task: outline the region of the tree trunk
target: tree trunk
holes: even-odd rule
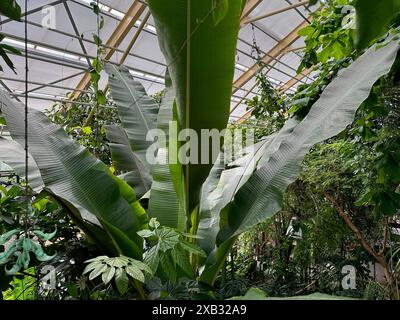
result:
[[[378,263],[382,265],[386,279],[390,285],[392,278],[389,266],[384,256],[384,247],[379,253],[375,251],[365,238],[363,234],[353,223],[348,215],[340,204],[338,200],[331,196],[329,193],[325,192],[325,196],[334,206],[337,212],[359,241],[364,249],[373,257],[375,258]]]

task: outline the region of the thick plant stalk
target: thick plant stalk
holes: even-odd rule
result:
[[[198,137],[201,137],[201,130],[208,129],[216,129],[220,131],[226,128],[228,122],[235,62],[236,50],[243,0],[235,0],[218,1],[212,0],[171,0],[167,1],[153,0],[147,0],[154,19],[158,36],[159,44],[167,63],[176,97],[178,121],[181,129],[190,129],[195,131]],[[216,159],[211,155],[208,164],[196,163],[185,164],[185,193],[187,198],[185,211],[189,214],[198,206],[201,186],[204,182]]]

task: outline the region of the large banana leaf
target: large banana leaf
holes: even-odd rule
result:
[[[159,106],[152,98],[148,96],[143,86],[140,82],[134,80],[127,67],[120,67],[110,64],[106,64],[105,69],[109,76],[109,85],[111,90],[111,94],[117,106],[118,112],[122,127],[126,131],[131,147],[135,154],[150,172],[150,165],[146,159],[146,153],[153,141],[147,141],[146,137],[149,131],[156,128],[157,124],[157,118]]]
[[[269,153],[276,151],[281,141],[290,135],[299,122],[296,118],[291,118],[286,123],[282,129],[277,133],[269,136],[253,146],[249,146],[245,151],[244,156],[227,165],[224,162],[224,153],[221,153],[219,159],[215,164],[202,188],[200,207],[200,220],[198,232],[199,239],[198,243],[208,254],[216,249],[216,238],[220,229],[221,211],[232,201],[237,192],[248,180],[257,168],[259,168],[266,161],[267,155],[265,151],[268,147]],[[214,256],[210,255],[208,261],[215,260]]]
[[[14,141],[10,140],[0,137],[0,161],[5,163],[11,167],[19,176],[25,178],[25,151],[23,147]],[[43,181],[41,177],[40,172],[33,158],[29,154],[28,163],[28,173],[29,185],[34,191],[39,192],[41,191],[44,185]]]
[[[113,162],[113,166],[118,170],[124,172],[120,177],[122,179],[134,188],[138,200],[150,189],[152,180],[150,173],[146,167],[139,158],[132,150],[126,132],[120,127],[116,125],[109,125],[105,127],[107,139],[110,141],[109,145]]]
[[[236,46],[243,0],[226,0],[222,1],[208,0],[171,0],[167,1],[153,0],[148,0],[149,7],[155,20],[160,47],[166,59],[169,71],[176,93],[177,109],[179,124],[182,129],[194,129],[200,138],[200,129],[216,129],[221,130],[226,128],[229,115],[231,93],[234,70]],[[216,159],[210,158],[209,164],[191,164],[185,167],[186,194],[189,198],[188,205],[190,213],[197,205],[200,193],[200,189]]]
[[[223,209],[224,223],[217,237],[218,252],[213,253],[214,258],[208,260],[208,264],[201,276],[202,280],[209,283],[213,283],[228,251],[236,236],[263,221],[273,216],[281,207],[283,194],[290,183],[294,181],[299,174],[301,163],[312,146],[338,134],[352,122],[356,111],[360,105],[369,95],[371,88],[378,79],[389,72],[395,60],[399,47],[396,41],[380,49],[375,46],[370,49],[346,69],[341,72],[327,87],[318,101],[314,104],[309,113],[293,130],[285,133],[283,139],[269,145],[265,150],[262,165],[240,189],[236,194],[233,202]]]
[[[262,156],[264,149],[274,140],[272,136],[252,146],[247,147],[244,151],[244,156],[226,165],[224,152],[221,152],[202,188],[200,206],[200,220],[197,234],[199,238],[198,243],[205,252],[209,253],[214,250],[216,242],[216,237],[220,229],[220,216],[221,210],[233,200],[235,194],[241,187],[251,176],[256,169],[258,162]]]
[[[144,211],[137,202],[133,190],[121,180],[112,176],[107,167],[93,156],[85,149],[71,139],[67,135],[59,126],[52,124],[44,114],[36,110],[29,109],[29,124],[28,128],[29,144],[29,150],[39,169],[47,191],[68,206],[71,212],[75,213],[75,220],[87,222],[93,225],[101,226],[105,229],[117,251],[136,258],[140,258],[142,251],[142,242],[136,233],[143,225]],[[3,104],[2,111],[6,119],[12,138],[22,146],[24,142],[24,105],[13,100],[4,92],[0,90],[0,99]]]
[[[149,216],[157,218],[162,225],[184,231],[186,227],[186,217],[184,205],[184,200],[178,196],[184,192],[179,192],[183,185],[183,181],[182,176],[179,171],[170,170],[174,168],[175,164],[169,164],[169,153],[178,150],[170,145],[169,133],[169,129],[170,122],[174,120],[175,93],[171,86],[168,74],[166,80],[167,84],[164,96],[159,111],[157,125],[159,130],[165,134],[158,138],[157,163],[152,166],[152,171],[153,181],[149,203]],[[174,184],[174,179],[177,180]]]

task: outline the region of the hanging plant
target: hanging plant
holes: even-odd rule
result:
[[[91,4],[93,11],[97,16],[97,33],[93,33],[93,39],[97,46],[97,52],[96,59],[93,60],[91,69],[90,74],[95,95],[96,99],[95,98],[96,108],[100,105],[104,105],[107,101],[105,93],[99,89],[99,82],[101,78],[101,72],[105,69],[102,60],[101,62],[101,57],[104,52],[104,49],[102,40],[100,37],[100,32],[104,26],[104,18],[101,14],[101,10],[100,10],[98,1],[96,2],[91,2]]]
[[[56,254],[50,256],[45,253],[40,242],[38,241],[50,241],[56,234],[57,230],[51,233],[45,233],[40,230],[34,230],[31,232],[26,232],[19,229],[13,229],[0,236],[0,245],[3,246],[9,243],[9,244],[4,251],[0,253],[0,265],[8,265],[11,261],[13,266],[9,269],[5,268],[7,275],[14,275],[22,269],[28,269],[31,260],[30,253],[33,253],[38,261],[43,262],[49,261],[55,258]],[[38,240],[34,240],[35,236]],[[14,236],[16,239],[12,240]]]

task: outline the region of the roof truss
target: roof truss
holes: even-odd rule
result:
[[[110,12],[104,12],[105,16],[110,17],[118,21],[118,25],[107,41],[105,45],[106,50],[102,58],[107,61],[117,52],[123,52],[122,58],[118,59],[118,63],[123,63],[128,56],[136,57],[136,55],[130,52],[134,44],[142,32],[150,32],[144,28],[145,22],[138,28],[132,40],[125,50],[121,50],[119,47],[132,28],[145,11],[147,6],[143,0],[135,0],[126,12],[125,16],[121,19],[111,15]],[[47,87],[62,87],[63,80],[80,76],[78,75],[84,73],[84,75],[68,100],[74,100],[83,92],[87,90],[90,84],[90,76],[88,73],[91,58],[85,49],[85,43],[94,43],[93,41],[80,37],[78,29],[70,15],[70,21],[75,34],[70,34],[62,30],[49,30],[55,32],[69,36],[77,39],[82,50],[83,54],[79,54],[86,61],[86,67],[81,60],[76,62],[64,61],[58,58],[53,60],[49,55],[40,54],[36,54],[31,57],[40,61],[52,63],[58,63],[67,67],[75,66],[79,73],[75,72],[74,76],[66,77],[65,76],[58,80],[52,81],[48,84],[36,82],[38,87],[30,89],[28,93],[33,93],[38,91]],[[271,67],[270,70],[275,70],[287,76],[291,76],[279,67],[275,62],[285,65],[280,59],[287,54],[295,51],[291,46],[298,38],[297,31],[308,24],[308,17],[305,20],[285,37],[277,42],[277,43],[272,49],[265,53],[261,60],[265,64]],[[259,69],[258,64],[254,64],[243,73],[233,84],[232,96],[236,99],[232,111],[236,110],[250,94],[256,94],[255,89],[255,85],[248,89],[243,88],[256,74]],[[299,13],[298,8],[305,5],[307,1],[292,4],[289,0],[285,1],[291,5],[251,18],[251,16],[255,9],[263,3],[263,0],[248,0],[243,11],[241,22],[242,27],[259,19],[265,19],[270,16],[291,10],[295,10]],[[288,90],[299,82],[304,80],[311,72],[307,70],[295,76],[285,83],[281,83],[278,88],[282,91]],[[79,0],[59,0],[49,3],[52,5],[64,4],[68,14],[68,1],[88,7]],[[22,15],[27,19],[29,15],[36,13],[43,9],[43,5],[32,9]],[[137,56],[139,58],[166,67],[162,63],[152,60],[148,57]],[[267,31],[263,30],[259,25],[255,25],[255,27],[271,37]],[[40,26],[39,24],[29,21],[29,24]],[[148,12],[143,20],[148,19],[150,14]],[[10,22],[4,19],[0,24]],[[48,43],[44,43],[41,45],[51,47]],[[244,93],[241,95],[237,94],[239,90]],[[71,54],[78,54],[78,53],[71,51]],[[7,82],[9,79],[2,78]]]

